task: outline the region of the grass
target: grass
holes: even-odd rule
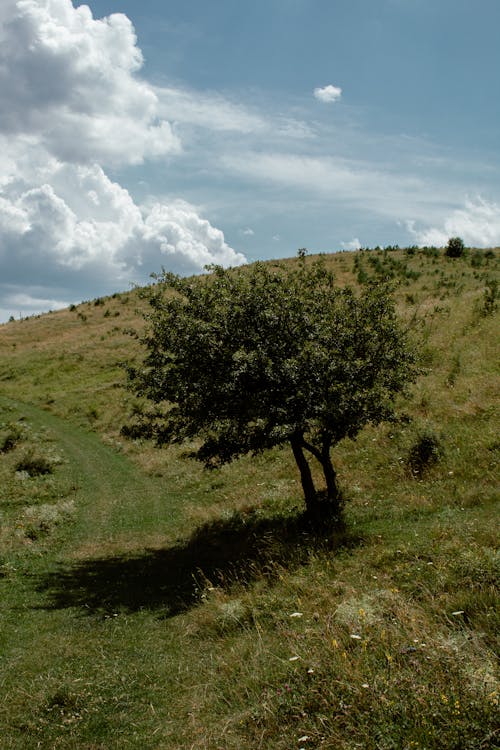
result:
[[[499,315],[491,298],[498,267],[498,253],[475,252],[455,260],[436,252],[398,250],[328,256],[341,283],[371,274],[392,274],[401,314],[417,328],[427,369],[402,407],[405,419],[364,432],[355,443],[346,440],[335,452],[335,463],[347,500],[344,526],[313,537],[303,525],[299,481],[289,452],[277,450],[208,473],[188,459],[180,447],[159,451],[146,443],[123,440],[119,428],[134,414],[135,400],[126,392],[120,361],[138,356],[138,343],[123,330],[142,325],[134,309],[142,304],[134,292],[0,327],[0,628],[1,746],[7,750],[62,748],[84,750],[187,748],[204,750],[316,748],[394,750],[474,750],[498,747],[498,543],[496,531],[498,488],[498,374],[495,344]],[[21,468],[27,457],[51,468],[45,473]]]

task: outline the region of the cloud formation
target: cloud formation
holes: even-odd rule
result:
[[[32,136],[55,157],[64,161],[83,162],[94,160],[103,165],[137,164],[149,159],[180,151],[180,144],[169,123],[159,117],[158,98],[152,87],[136,76],[144,61],[130,20],[123,14],[113,14],[101,20],[94,19],[88,5],[75,8],[69,0],[5,0],[0,22],[0,132],[14,136]]]
[[[314,94],[315,98],[324,103],[332,103],[337,101],[341,98],[342,92],[341,88],[330,84],[324,87],[318,87],[314,89]]]
[[[441,226],[416,229],[414,222],[409,222],[408,227],[416,239],[419,245],[436,246],[443,246],[447,244],[449,237],[461,236],[467,246],[478,247],[491,247],[500,246],[500,205],[478,197],[475,201],[468,200],[463,208],[453,211],[451,215],[444,219]]]
[[[165,106],[152,86],[138,76],[143,60],[131,21],[120,13],[96,20],[87,6],[74,7],[70,0],[3,0],[0,14],[0,308],[12,304],[29,312],[35,305],[56,307],[79,298],[87,289],[114,290],[131,282],[141,282],[162,264],[175,271],[186,273],[200,272],[208,262],[237,266],[245,259],[226,244],[223,233],[200,216],[197,207],[179,200],[138,205],[129,192],[104,171],[141,164],[147,160],[172,159],[182,151],[181,141],[165,114]],[[244,128],[244,115],[234,110],[235,125]]]

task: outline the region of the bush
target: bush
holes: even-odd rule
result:
[[[421,477],[426,470],[437,463],[443,455],[442,441],[434,432],[433,430],[428,428],[418,434],[416,441],[409,451],[407,460],[407,464],[412,475],[416,477]]]
[[[463,256],[465,251],[464,241],[459,237],[454,237],[449,239],[446,250],[445,254],[447,257],[456,258]]]

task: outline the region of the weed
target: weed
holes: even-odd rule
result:
[[[75,506],[73,501],[67,501],[57,504],[47,504],[31,506],[26,508],[18,522],[17,527],[26,537],[34,541],[38,539],[42,536],[52,532],[54,528],[64,522],[69,520],[74,516],[75,510]]]
[[[460,353],[456,353],[452,360],[452,365],[446,379],[446,384],[450,387],[454,387],[461,370],[461,360]]]
[[[22,438],[22,431],[19,425],[13,424],[15,425],[8,425],[0,434],[0,453],[6,453],[12,450],[19,442]]]
[[[483,303],[481,311],[482,315],[485,316],[492,315],[497,310],[498,306],[497,300],[499,296],[498,287],[498,279],[489,279],[487,282],[483,295]]]
[[[50,474],[54,471],[54,463],[51,459],[35,450],[34,448],[29,448],[24,453],[17,461],[15,465],[16,472],[25,472],[29,477],[33,477]]]

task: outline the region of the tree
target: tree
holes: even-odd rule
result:
[[[460,257],[464,254],[465,248],[463,240],[459,237],[453,237],[448,240],[448,242],[445,253],[445,256],[455,258]]]
[[[142,366],[129,368],[130,386],[153,404],[127,432],[131,435],[152,437],[161,445],[200,438],[195,456],[209,466],[219,466],[247,453],[257,454],[275,445],[289,444],[298,466],[308,514],[316,520],[339,515],[341,499],[336,474],[331,459],[331,449],[345,437],[354,438],[365,425],[382,421],[392,415],[394,398],[415,375],[414,358],[405,333],[395,315],[393,300],[386,286],[371,284],[357,295],[351,288],[338,288],[322,260],[310,264],[301,252],[294,268],[259,263],[242,269],[227,270],[214,266],[208,276],[188,279],[164,272],[148,292],[152,311],[146,315],[148,330],[142,340],[147,352]],[[320,492],[315,489],[308,457],[319,461],[327,489]]]

